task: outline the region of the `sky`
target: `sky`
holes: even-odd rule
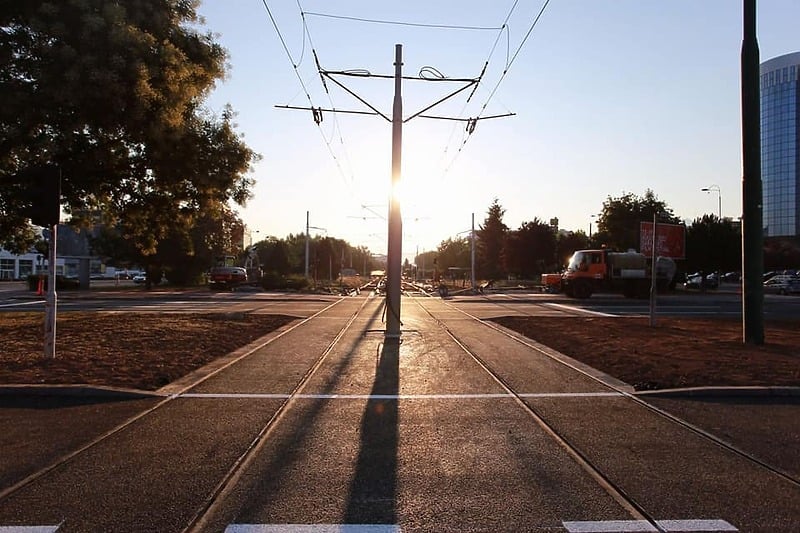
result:
[[[228,75],[209,96],[206,105],[219,114],[228,103],[234,108],[238,132],[261,159],[254,167],[253,197],[239,212],[255,241],[305,232],[307,212],[312,234],[328,235],[381,254],[386,252],[388,202],[391,180],[392,124],[380,116],[324,112],[318,126],[311,111],[275,107],[289,106],[366,111],[370,109],[330,79],[324,87],[313,55],[325,71],[368,71],[373,77],[332,77],[391,119],[395,83],[373,75],[394,75],[395,44],[402,44],[403,75],[463,79],[482,79],[470,99],[471,87],[424,113],[443,117],[466,118],[514,115],[477,121],[470,135],[464,122],[415,117],[402,128],[402,174],[403,256],[412,260],[415,253],[435,249],[444,239],[468,236],[473,217],[478,229],[495,198],[505,211],[503,221],[512,230],[527,221],[558,218],[560,229],[589,231],[606,198],[631,193],[640,196],[649,188],[679,217],[688,221],[717,211],[720,199],[724,218],[742,215],[741,180],[740,54],[742,35],[742,0],[550,0],[536,23],[545,0],[406,0],[402,2],[299,0],[204,0],[198,9],[205,27],[228,52]],[[761,61],[800,50],[800,3],[796,0],[760,0],[757,19]],[[401,87],[405,119],[464,86],[465,82],[405,80]],[[355,18],[405,24],[366,23]]]

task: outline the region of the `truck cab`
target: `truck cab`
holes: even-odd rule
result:
[[[589,298],[598,285],[607,278],[607,252],[603,250],[579,250],[573,254],[562,277],[561,286],[564,293],[571,297],[582,298]]]
[[[574,253],[561,280],[562,291],[569,296],[579,298],[589,298],[596,290],[604,290],[612,292],[621,292],[628,298],[642,298],[649,294],[651,283],[652,267],[650,259],[643,254],[634,251],[618,252],[601,249],[599,250],[579,250]],[[674,261],[667,257],[658,257],[656,261],[656,277],[659,288],[666,289],[673,278],[676,270]]]

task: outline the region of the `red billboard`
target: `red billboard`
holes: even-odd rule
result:
[[[676,224],[657,223],[656,228],[656,252],[657,256],[669,257],[675,259],[685,259],[685,226]],[[653,237],[653,222],[640,222],[640,252],[645,255],[652,257]]]

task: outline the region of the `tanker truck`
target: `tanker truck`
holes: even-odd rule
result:
[[[635,251],[619,252],[598,249],[596,250],[579,250],[574,253],[560,279],[560,290],[568,296],[582,299],[590,297],[595,291],[620,292],[627,298],[643,298],[648,296],[651,284],[651,267],[649,257]],[[669,257],[656,257],[656,283],[659,290],[663,291],[670,287],[676,272],[676,263]]]

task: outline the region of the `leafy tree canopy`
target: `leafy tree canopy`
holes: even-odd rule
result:
[[[724,272],[741,270],[742,252],[741,228],[738,222],[727,219],[720,220],[717,215],[708,215],[708,214],[694,220],[686,230],[686,266],[687,272],[694,272],[700,270],[708,272],[713,271],[720,271]]]
[[[449,238],[438,245],[437,254],[437,267],[441,274],[446,274],[448,269],[452,267],[461,268],[469,268],[471,259],[470,255],[471,251],[469,239],[462,237]]]
[[[484,222],[476,232],[478,239],[477,248],[478,276],[489,279],[498,279],[502,277],[503,253],[508,228],[503,221],[504,211],[496,197],[489,208]]]
[[[655,213],[658,217],[658,222],[679,224],[680,220],[665,203],[657,198],[651,189],[647,189],[643,197],[639,197],[630,192],[616,198],[608,197],[604,203],[603,208],[598,220],[598,230],[597,235],[593,235],[593,241],[601,243],[612,249],[626,250],[631,249],[640,249],[639,236],[641,222],[652,221]]]
[[[536,217],[531,222],[523,222],[518,230],[509,232],[506,242],[504,257],[507,270],[522,278],[531,278],[555,267],[556,249],[556,233],[553,227]]]
[[[236,133],[231,108],[218,117],[202,111],[201,104],[218,79],[224,77],[226,52],[209,33],[202,33],[196,10],[197,0],[129,0],[124,2],[103,0],[27,0],[23,2],[3,2],[0,13],[0,125],[0,241],[16,250],[27,243],[24,184],[14,178],[23,169],[51,163],[61,168],[63,209],[78,223],[104,213],[105,221],[118,226],[144,257],[157,253],[159,243],[178,228],[188,232],[204,209],[216,209],[230,201],[242,204],[249,198],[252,181],[246,174],[257,156]]]

